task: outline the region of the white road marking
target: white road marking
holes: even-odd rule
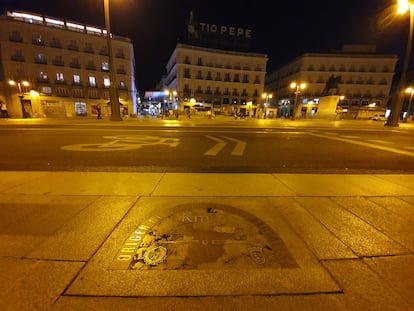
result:
[[[226,141],[220,139],[213,136],[206,135],[205,137],[206,137],[217,142],[217,144],[215,145],[210,149],[206,152],[203,154],[206,155],[214,156],[216,155],[224,148],[227,143]]]
[[[213,156],[215,156],[220,152],[222,151],[224,147],[228,144],[228,142],[222,139],[226,139],[236,143],[236,145],[232,151],[231,154],[233,156],[243,156],[246,145],[246,142],[230,137],[226,136],[220,136],[221,138],[216,137],[214,136],[206,135],[204,136],[218,143],[215,145],[206,152],[205,151],[204,155]]]
[[[380,145],[372,143],[354,140],[326,135],[314,133],[309,133],[309,135],[335,140],[346,142],[372,148],[391,152],[399,154],[408,155],[406,156],[414,157],[414,152],[407,151]]]
[[[233,138],[226,136],[220,136],[224,138],[225,138],[234,142],[236,142],[236,146],[235,147],[231,153],[231,155],[233,155],[242,156],[244,152],[246,146],[246,142]]]

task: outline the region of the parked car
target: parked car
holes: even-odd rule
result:
[[[387,116],[386,118],[385,114],[376,114],[370,118],[373,120],[378,121],[383,121],[387,120]]]

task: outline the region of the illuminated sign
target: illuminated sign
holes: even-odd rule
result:
[[[190,12],[190,14],[187,26],[187,30],[188,40],[190,44],[201,45],[206,47],[245,51],[251,50],[250,49],[252,34],[252,30],[244,28],[225,25],[211,24],[203,22],[197,22],[194,18],[193,12]]]

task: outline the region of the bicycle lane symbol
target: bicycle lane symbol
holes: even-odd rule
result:
[[[103,138],[112,140],[111,141],[104,143],[75,144],[71,145],[62,146],[61,149],[71,151],[93,151],[97,152],[114,151],[125,151],[130,150],[139,149],[145,146],[156,145],[163,145],[171,147],[177,147],[179,143],[179,138],[165,138],[157,136],[137,135],[117,135],[115,136],[103,136]]]

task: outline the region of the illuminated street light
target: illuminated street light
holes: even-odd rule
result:
[[[299,95],[301,92],[301,90],[305,89],[307,86],[307,84],[302,82],[303,83],[299,83],[293,82],[290,84],[290,88],[294,90],[295,98],[293,115],[292,116],[292,120],[294,120],[298,118],[300,112],[299,107],[298,99]]]
[[[104,5],[105,21],[107,41],[108,56],[108,60],[110,79],[109,95],[110,99],[111,109],[111,114],[110,121],[122,121],[120,110],[120,107],[117,87],[116,82],[116,75],[114,66],[111,35],[110,29],[110,25],[109,0],[104,0]]]
[[[406,88],[405,92],[409,94],[410,94],[409,101],[408,105],[407,112],[404,118],[404,120],[406,123],[408,119],[411,115],[410,110],[411,112],[411,107],[414,91],[414,89],[411,87],[407,87],[409,88]]]
[[[25,94],[23,87],[27,87],[31,84],[29,82],[24,80],[20,81],[17,82],[13,80],[9,80],[8,82],[10,86],[17,86],[19,95],[18,95],[22,109],[23,118],[27,118],[28,114],[23,105],[23,103],[22,101],[24,97],[24,92]]]
[[[17,82],[13,80],[10,80],[8,81],[9,85],[13,86],[17,85],[18,87],[19,94],[19,98],[22,99],[23,97],[23,93],[22,84],[25,87],[29,86],[30,84],[29,82],[24,80],[19,82]]]
[[[269,93],[263,93],[262,96],[263,99],[265,99],[264,108],[264,119],[266,119],[266,108],[269,104],[269,100],[271,100],[273,96],[273,94]]]
[[[398,13],[405,14],[409,9],[410,15],[410,22],[408,40],[405,57],[402,69],[401,76],[396,89],[396,92],[392,99],[391,105],[391,109],[390,114],[385,125],[388,126],[397,126],[400,118],[402,108],[403,100],[403,94],[406,82],[407,71],[411,52],[412,40],[414,24],[414,3],[410,1],[406,0],[398,0]]]

